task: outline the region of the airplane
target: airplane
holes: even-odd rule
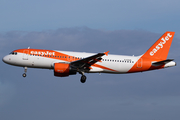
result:
[[[13,51],[8,55],[4,56],[2,60],[6,63],[15,66],[24,67],[24,70],[23,77],[26,77],[27,68],[33,68],[52,69],[54,72],[54,76],[59,77],[66,77],[70,75],[76,75],[74,74],[79,73],[82,75],[80,80],[82,83],[86,83],[86,78],[85,73],[107,73],[118,74],[129,73],[140,72],[159,69],[165,68],[173,66],[176,66],[176,63],[172,60],[174,59],[167,59],[168,53],[174,36],[175,32],[166,31],[144,54],[138,56],[112,55],[108,55],[109,51],[102,53],[95,53],[75,52],[61,51],[55,50],[33,49],[29,48],[25,49],[18,49]]]

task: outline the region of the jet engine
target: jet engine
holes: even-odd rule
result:
[[[73,75],[77,73],[77,71],[72,69],[71,65],[67,63],[54,63],[54,76],[61,77],[65,77],[71,75]]]

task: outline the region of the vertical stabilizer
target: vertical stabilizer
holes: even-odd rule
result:
[[[174,36],[175,32],[172,32],[168,31],[164,33],[156,42],[156,43],[153,44],[142,57],[143,58],[148,58],[152,59],[150,58],[155,59],[166,60],[166,59],[168,55],[169,50]]]

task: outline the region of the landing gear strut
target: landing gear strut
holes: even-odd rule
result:
[[[80,83],[85,83],[86,81],[86,75],[85,77],[84,72],[78,72],[82,75],[80,81],[82,82]]]
[[[24,77],[28,76],[26,75],[27,69],[27,67],[24,67],[24,72],[26,72],[21,75]]]

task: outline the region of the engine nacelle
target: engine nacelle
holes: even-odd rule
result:
[[[70,76],[68,75],[73,75],[77,73],[77,71],[72,69],[71,65],[66,63],[54,63],[54,76],[63,77]]]

